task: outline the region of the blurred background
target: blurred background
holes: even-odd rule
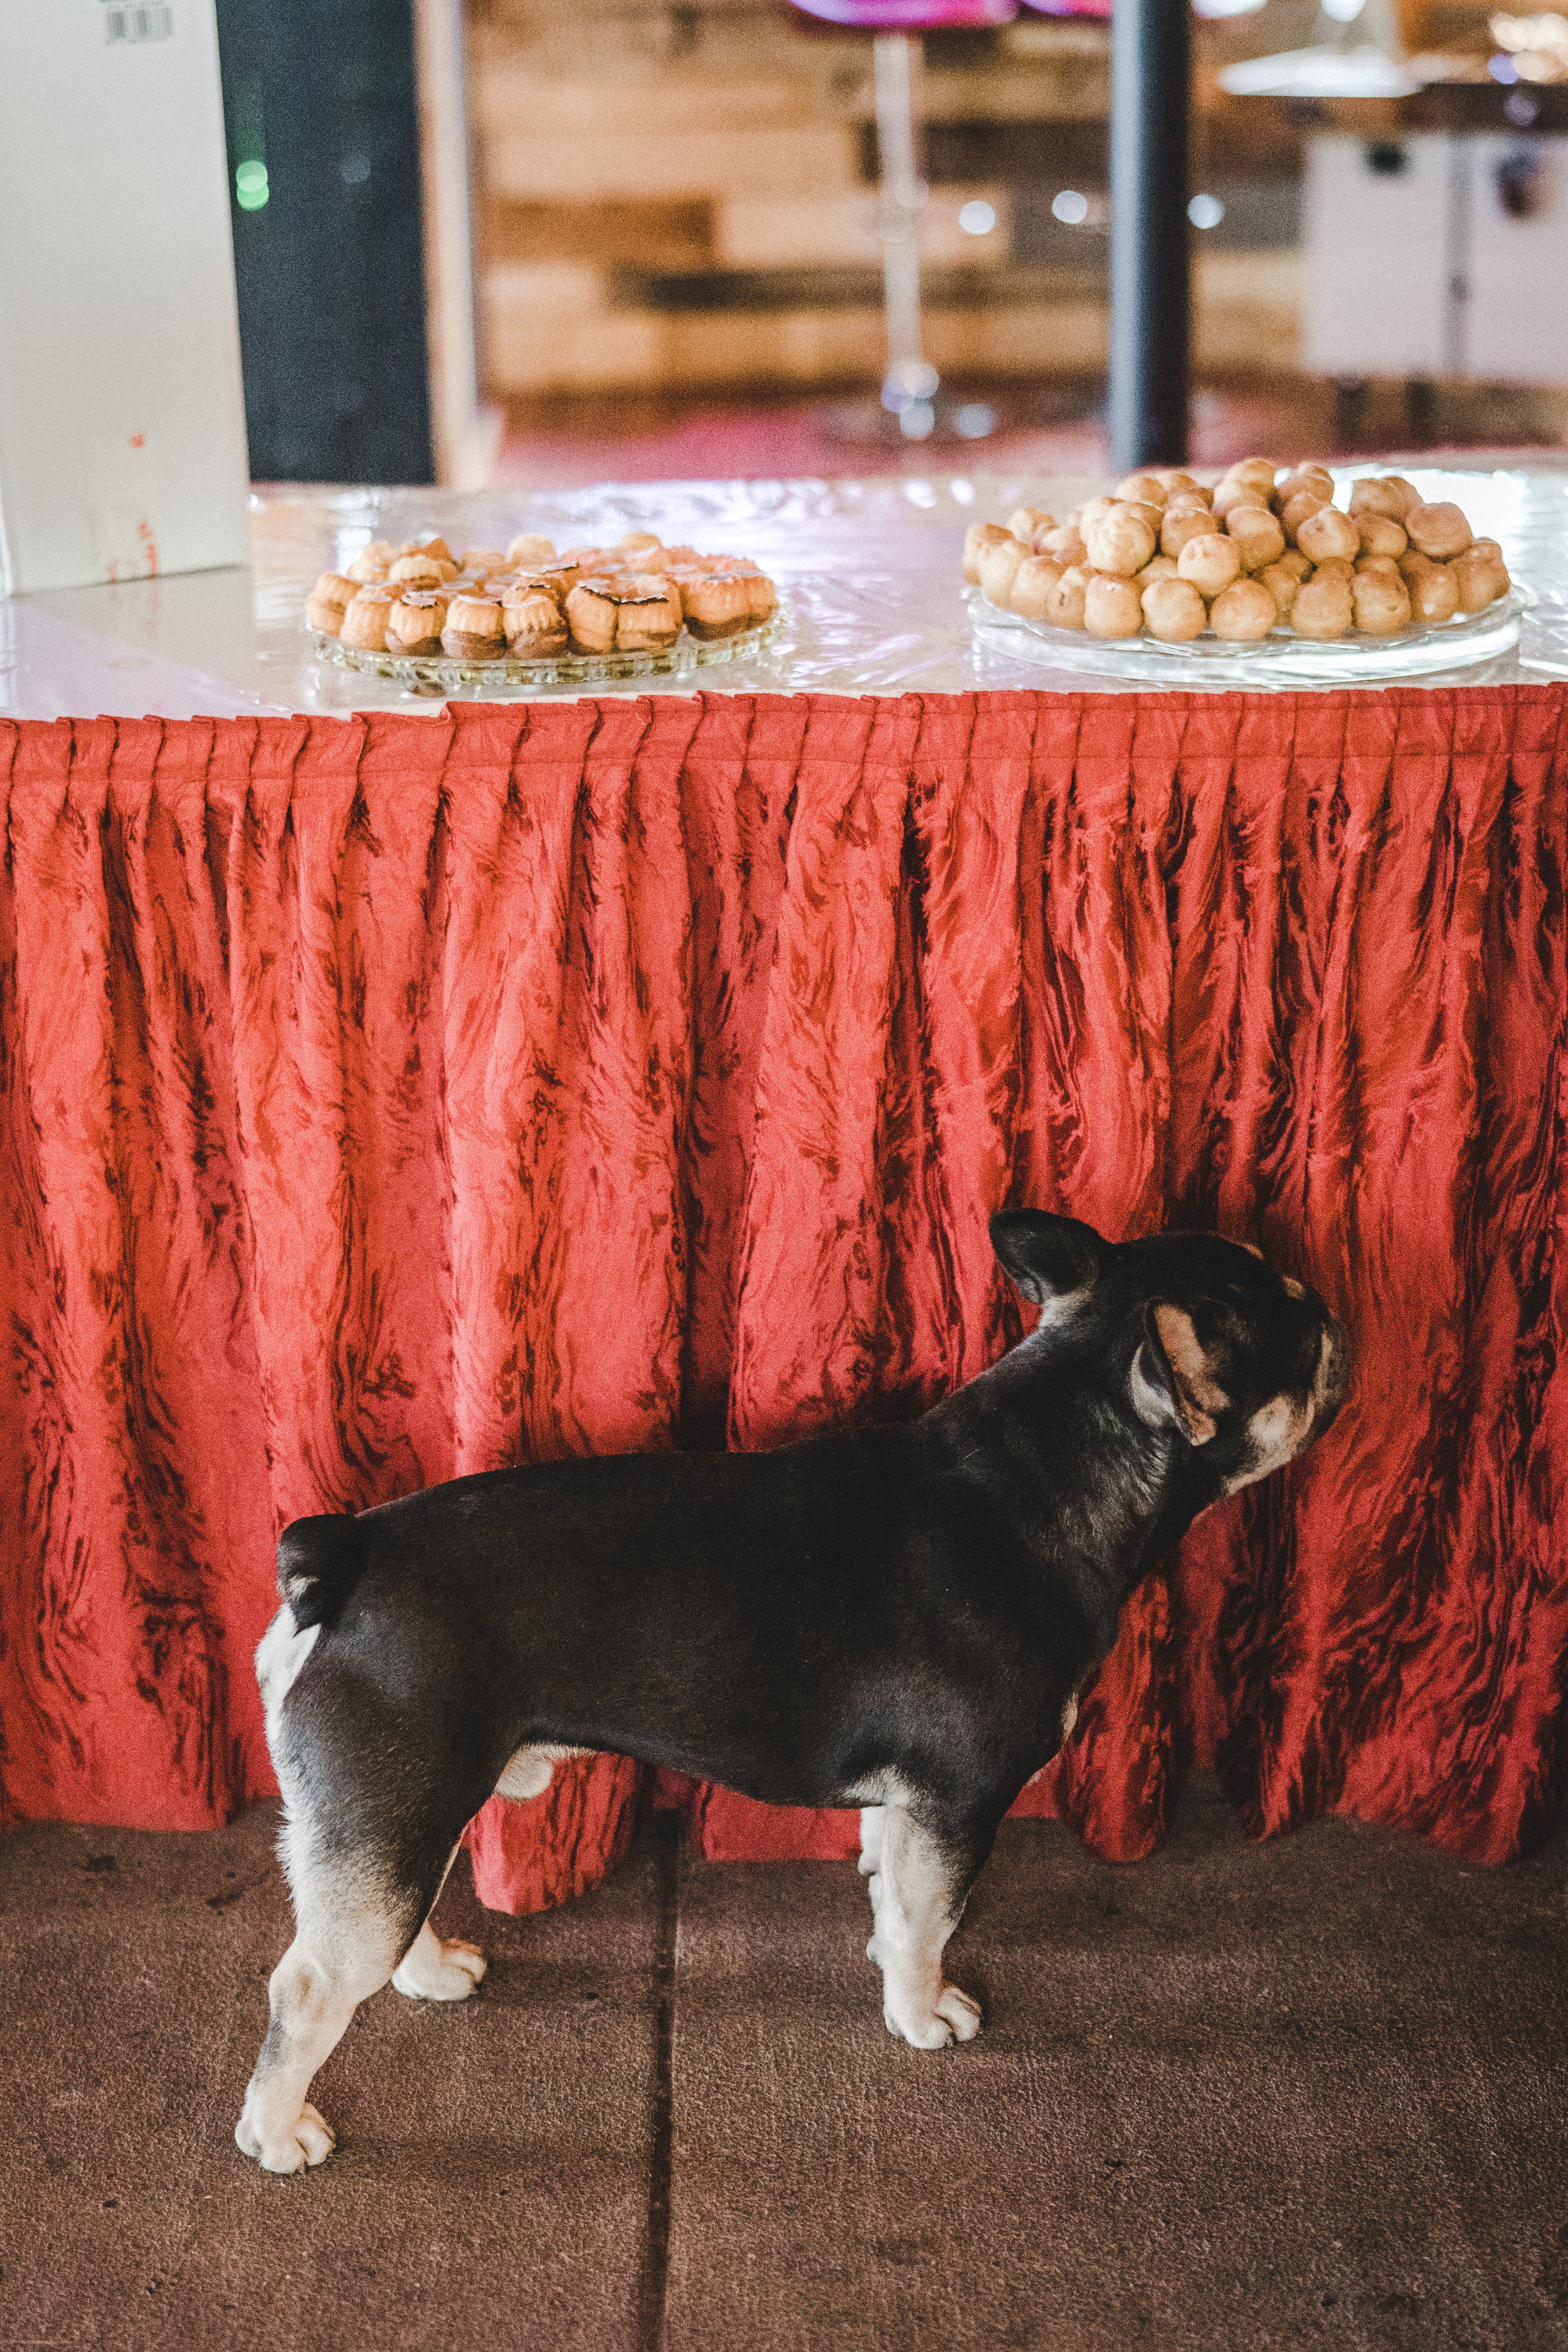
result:
[[[884,407],[883,208],[872,35],[816,20],[781,0],[218,0],[251,471],[261,479],[550,484],[597,478],[867,471],[952,462],[1072,467],[1104,462],[1110,23],[988,0],[963,13],[1002,20],[923,33],[910,44],[918,187],[901,216],[918,222],[922,352],[941,388],[912,419]],[[1506,16],[1466,0],[1206,0],[1194,19],[1190,137],[1194,460],[1447,446],[1562,444],[1568,410],[1568,19]]]

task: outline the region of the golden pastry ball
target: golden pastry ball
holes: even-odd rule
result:
[[[1315,513],[1321,511],[1331,504],[1330,498],[1314,487],[1307,487],[1294,493],[1280,509],[1280,520],[1288,542],[1297,544],[1301,525]]]
[[[1418,504],[1406,509],[1403,523],[1411,545],[1434,561],[1447,561],[1461,553],[1472,541],[1468,520],[1455,503],[1444,501],[1432,504]]]
[[[1215,519],[1203,507],[1174,504],[1166,509],[1161,527],[1160,546],[1162,552],[1174,559],[1179,558],[1184,548],[1189,541],[1214,533]]]
[[[1410,625],[1412,611],[1410,597],[1396,571],[1368,570],[1356,572],[1352,589],[1354,626],[1364,635],[1382,636],[1395,635]]]
[[[1147,584],[1156,578],[1177,575],[1177,565],[1173,559],[1163,552],[1153,556],[1136,576],[1141,584]]]
[[[1095,571],[1131,578],[1154,553],[1158,545],[1157,530],[1131,506],[1118,504],[1082,524],[1083,536],[1090,567]]]
[[[1352,485],[1349,500],[1349,511],[1355,516],[1376,514],[1398,522],[1411,502],[1406,494],[1407,485],[1403,486],[1395,479],[1376,478],[1359,481]]]
[[[1241,548],[1244,569],[1250,572],[1276,561],[1285,553],[1285,537],[1280,520],[1268,509],[1244,506],[1231,509],[1226,518],[1226,532]]]
[[[1084,625],[1089,635],[1103,639],[1120,639],[1133,635],[1141,630],[1143,617],[1140,592],[1131,576],[1096,572],[1089,576],[1085,593]]]
[[[1401,577],[1397,560],[1393,554],[1384,555],[1365,555],[1358,559],[1353,567],[1355,574],[1374,571],[1383,571],[1397,578]]]
[[[1152,478],[1166,492],[1168,499],[1184,492],[1197,490],[1200,487],[1194,477],[1184,469],[1161,467],[1150,469]],[[1212,497],[1212,493],[1205,492],[1205,496]]]
[[[1325,575],[1320,571],[1301,584],[1290,614],[1290,625],[1297,635],[1313,640],[1331,640],[1344,635],[1352,625],[1353,612],[1350,579],[1334,572]]]
[[[1081,534],[1076,525],[1064,524],[1039,535],[1035,551],[1051,556],[1066,566],[1087,564],[1087,551]]]
[[[981,549],[979,558],[979,584],[984,594],[994,604],[1005,608],[1013,580],[1022,562],[1029,557],[1030,550],[1022,542],[1007,533],[999,541],[989,541]]]
[[[1076,565],[1065,569],[1050,595],[1045,618],[1055,626],[1080,629],[1084,626],[1087,588],[1092,575],[1086,568]]]
[[[1448,568],[1457,583],[1458,609],[1467,614],[1482,611],[1506,591],[1510,582],[1499,552],[1490,547],[1474,544],[1454,558]]]
[[[1210,624],[1218,637],[1234,642],[1255,641],[1268,635],[1279,618],[1275,598],[1267,584],[1247,576],[1237,581],[1215,596],[1209,612]]]
[[[977,523],[970,526],[965,532],[963,564],[963,577],[966,583],[979,584],[981,576],[980,561],[983,551],[992,545],[1005,543],[1014,535],[1002,525],[988,523]]]
[[[1187,642],[1200,635],[1206,624],[1207,613],[1204,599],[1191,581],[1182,579],[1172,573],[1151,580],[1142,592],[1142,609],[1151,635],[1164,642]]]
[[[1007,529],[1015,537],[1032,545],[1039,532],[1056,529],[1056,517],[1046,510],[1020,505],[1008,519]]]
[[[1301,573],[1287,568],[1283,560],[1265,566],[1254,575],[1270,591],[1279,620],[1288,619],[1301,584]]]
[[[1347,514],[1327,505],[1303,519],[1296,534],[1298,548],[1320,566],[1326,559],[1338,558],[1352,561],[1362,551],[1359,528]]]
[[[1241,549],[1237,541],[1226,536],[1214,531],[1187,541],[1177,558],[1178,576],[1192,582],[1206,598],[1215,597],[1238,578],[1242,569]]]
[[[1397,557],[1405,551],[1408,544],[1407,534],[1398,520],[1382,512],[1352,508],[1350,519],[1360,530],[1362,556]]]
[[[1412,550],[1398,562],[1398,570],[1408,593],[1414,619],[1424,624],[1437,625],[1452,619],[1458,610],[1458,583],[1451,570]]]
[[[1313,463],[1306,463],[1289,470],[1279,478],[1274,487],[1273,499],[1281,509],[1293,498],[1306,491],[1321,492],[1323,504],[1331,501],[1334,489],[1333,477],[1327,468]]]
[[[1163,509],[1168,501],[1169,489],[1157,474],[1146,471],[1137,471],[1124,478],[1116,487],[1115,496],[1119,501],[1146,503]]]
[[[1026,557],[1016,569],[1010,586],[1008,601],[1011,611],[1030,617],[1047,619],[1050,595],[1065,569],[1060,563],[1047,557],[1031,555]]]

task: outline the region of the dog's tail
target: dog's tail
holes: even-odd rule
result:
[[[277,1549],[277,1578],[279,1593],[289,1608],[299,1632],[314,1625],[329,1626],[336,1620],[363,1565],[363,1534],[361,1522],[351,1515],[324,1515],[298,1518],[283,1530]]]

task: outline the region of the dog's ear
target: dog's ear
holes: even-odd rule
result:
[[[1105,1245],[1092,1227],[1073,1218],[1031,1210],[1000,1211],[990,1219],[989,1233],[996,1257],[1021,1294],[1047,1311],[1074,1294],[1087,1293],[1099,1277]]]
[[[1215,1415],[1231,1402],[1215,1377],[1215,1367],[1200,1339],[1191,1315],[1179,1307],[1156,1300],[1145,1309],[1145,1337],[1134,1357],[1131,1374],[1131,1400],[1140,1418],[1150,1427],[1178,1426],[1194,1447],[1207,1444],[1216,1433]]]

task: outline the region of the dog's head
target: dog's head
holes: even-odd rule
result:
[[[1218,1491],[1232,1492],[1281,1466],[1319,1437],[1333,1418],[1345,1389],[1349,1362],[1345,1333],[1321,1298],[1300,1282],[1273,1271],[1252,1248],[1208,1234],[1173,1233],[1117,1244],[1077,1220],[1024,1209],[993,1216],[990,1232],[998,1259],[1023,1296],[1040,1306],[1040,1323],[1030,1343],[1070,1352],[1097,1381],[1111,1381],[1144,1426],[1179,1435]]]

